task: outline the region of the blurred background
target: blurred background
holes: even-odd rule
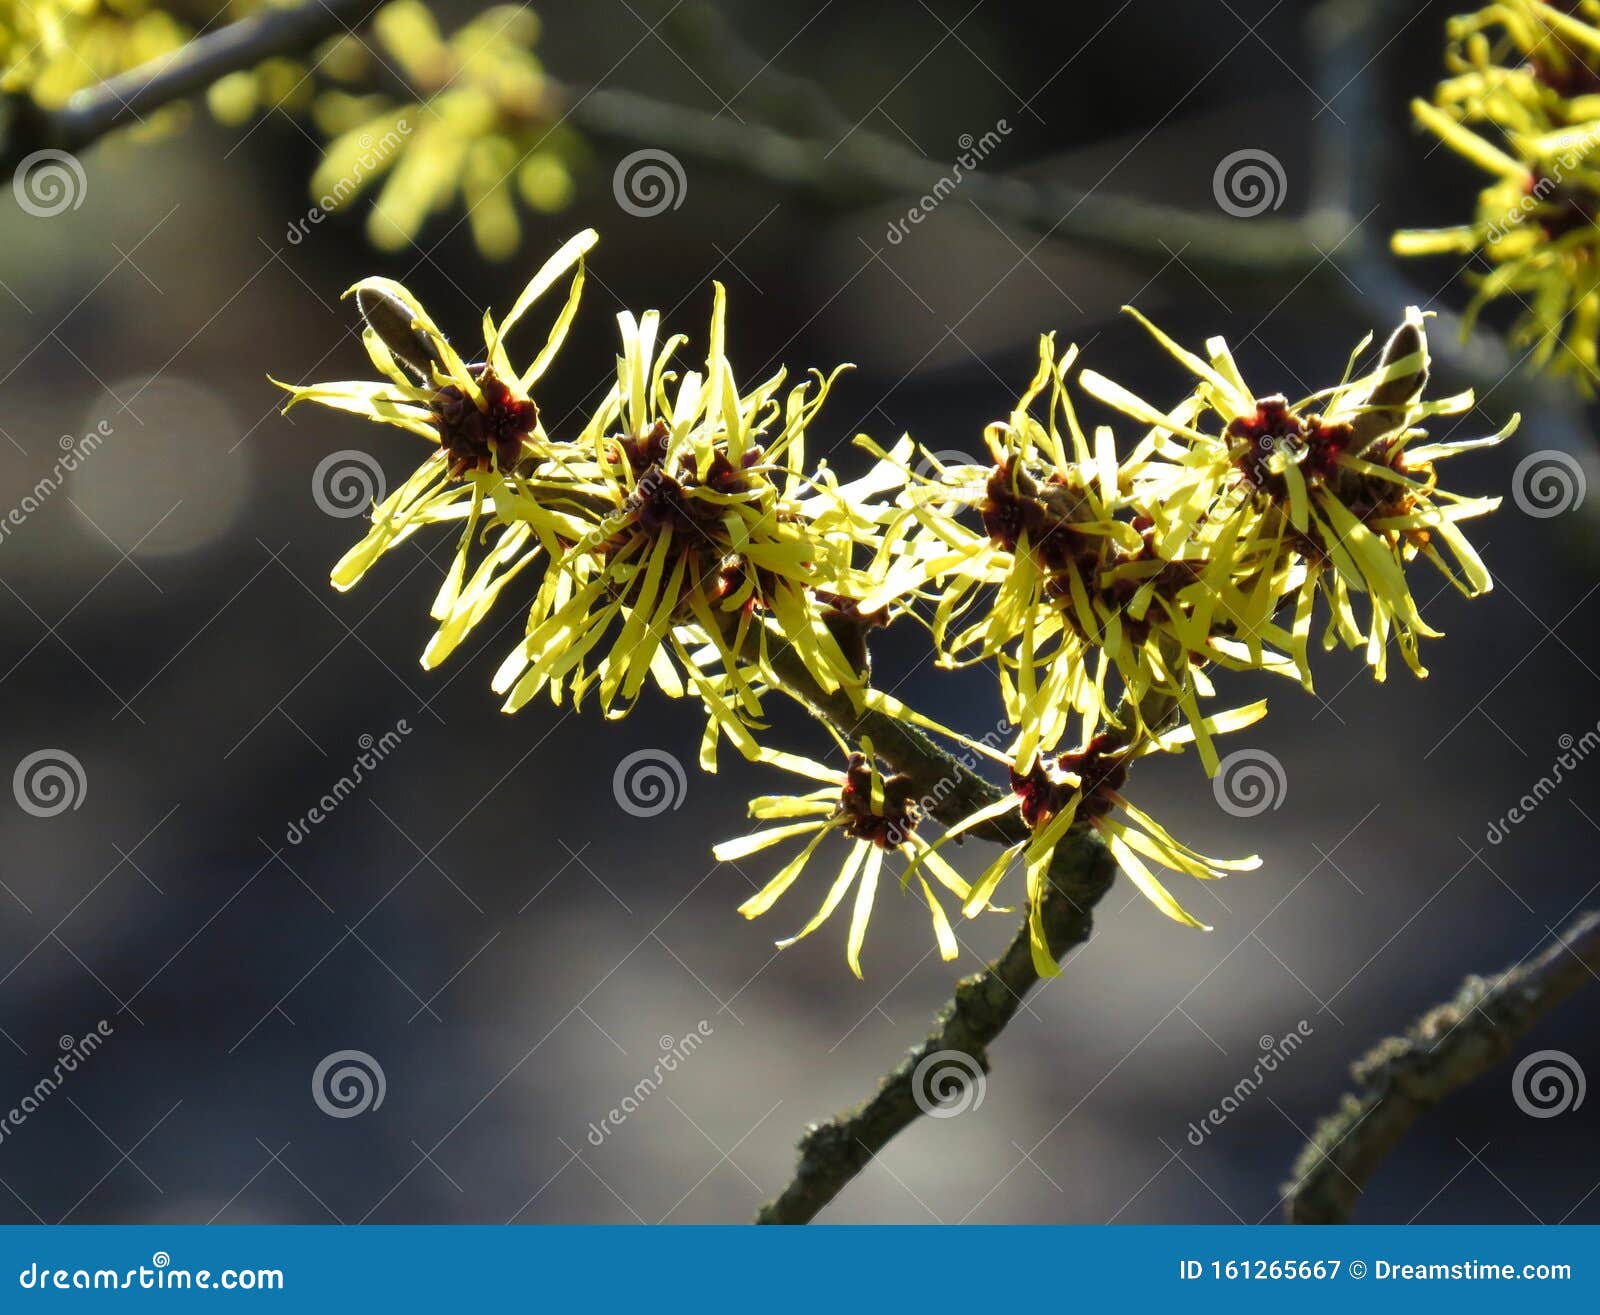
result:
[[[292,241],[318,151],[283,114],[231,131],[197,114],[184,131],[87,150],[83,204],[48,218],[0,207],[0,503],[31,508],[0,540],[0,716],[8,775],[43,749],[80,763],[71,808],[40,817],[6,794],[0,813],[0,1108],[22,1101],[72,1041],[104,1024],[102,1045],[0,1144],[0,1222],[741,1222],[788,1179],[802,1127],[866,1096],[952,990],[1012,936],[1009,915],[966,925],[960,965],[939,962],[921,908],[891,889],[871,926],[862,983],[843,966],[843,920],[780,956],[771,944],[809,914],[823,871],[755,925],[734,913],[771,858],[717,866],[709,846],[746,828],[744,801],[775,783],[726,757],[720,777],[694,772],[698,710],[650,698],[621,725],[539,704],[506,718],[488,680],[517,630],[513,604],[437,673],[417,666],[449,537],[420,535],[343,596],[326,579],[363,522],[325,510],[316,472],[331,452],[370,453],[391,489],[424,454],[404,433],[307,407],[285,418],[270,382],[370,377],[342,290],[369,272],[402,279],[461,342],[573,231],[599,228],[587,304],[540,398],[548,429],[572,423],[611,368],[615,310],[654,307],[700,343],[715,278],[729,287],[731,351],[742,375],[851,361],[811,441],[846,470],[856,432],[972,453],[1030,376],[1039,331],[1082,344],[1088,362],[1146,396],[1175,401],[1187,381],[1116,308],[1131,300],[1186,343],[1224,333],[1258,391],[1300,394],[1335,380],[1361,334],[1391,328],[1389,304],[1315,278],[1223,279],[1192,265],[1179,241],[1143,260],[1008,225],[954,191],[897,241],[886,236],[914,199],[861,207],[687,158],[677,207],[631,214],[612,187],[621,146],[593,141],[565,213],[526,219],[522,249],[492,264],[452,213],[394,255],[370,247],[356,205]],[[1594,499],[1559,517],[1504,510],[1474,528],[1498,589],[1472,604],[1418,574],[1425,614],[1448,635],[1425,650],[1432,677],[1373,683],[1344,652],[1323,661],[1317,696],[1253,681],[1229,691],[1272,700],[1272,717],[1236,739],[1282,762],[1280,806],[1245,820],[1224,813],[1191,757],[1140,768],[1136,799],[1203,853],[1263,855],[1261,871],[1180,894],[1216,931],[1185,932],[1120,881],[1098,911],[1096,934],[1004,1033],[979,1106],[911,1128],[821,1218],[835,1222],[1252,1222],[1275,1219],[1303,1135],[1338,1102],[1351,1060],[1477,973],[1520,962],[1596,896],[1600,763],[1584,764],[1499,845],[1485,833],[1600,717]],[[1358,95],[1374,97],[1388,152],[1365,140],[1347,165],[1373,197],[1370,230],[1460,220],[1478,176],[1410,131],[1405,104],[1438,76],[1445,5],[1389,15],[1358,85],[1322,91],[1299,0],[1094,0],[1039,6],[976,1],[725,3],[714,6],[770,68],[815,79],[850,124],[944,164],[1005,123],[979,168],[1182,207],[1251,232],[1219,207],[1213,172],[1235,150],[1266,151],[1283,167],[1281,219],[1311,205],[1314,133]],[[1544,1119],[1518,1109],[1509,1062],[1426,1118],[1376,1176],[1357,1216],[1366,1222],[1600,1222],[1600,1098]],[[738,121],[750,110],[655,4],[542,4],[544,61],[567,85],[627,89]],[[1452,462],[1452,488],[1503,494],[1527,452],[1559,449],[1594,477],[1593,411],[1536,404],[1511,443]],[[1588,991],[1538,1027],[1512,1057],[1552,1048],[1600,1078],[1600,992]],[[931,714],[980,731],[994,722],[989,686],[922,667],[898,693]],[[316,1095],[319,1064],[349,1049],[383,1072],[382,1101],[357,1117],[330,1117]],[[652,817],[620,807],[613,774],[638,749],[671,753],[691,770]],[[1490,433],[1525,399],[1520,383],[1485,386],[1440,363],[1436,393],[1480,384],[1480,409],[1440,434]],[[1205,1121],[1277,1040],[1298,1029],[1304,1043],[1218,1126]],[[324,821],[306,814],[386,734],[392,748]],[[31,497],[67,446],[91,431],[109,436],[48,497]],[[1429,304],[1462,304],[1448,261],[1409,269]],[[878,653],[880,671],[911,666],[917,650],[898,636]],[[656,1084],[657,1062],[693,1033],[692,1054]],[[803,752],[823,748],[813,727],[780,718]]]

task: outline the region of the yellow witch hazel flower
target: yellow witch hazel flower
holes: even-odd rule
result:
[[[1074,826],[1087,826],[1103,839],[1121,869],[1156,908],[1182,925],[1210,930],[1176,901],[1145,860],[1198,879],[1209,880],[1260,867],[1259,856],[1235,860],[1210,859],[1183,845],[1121,793],[1132,759],[1175,743],[1170,737],[1164,744],[1148,741],[1130,751],[1111,737],[1102,735],[1091,738],[1078,750],[1053,759],[1041,759],[1025,772],[1012,771],[1012,787],[1019,799],[1023,818],[1032,830],[1031,838],[1002,852],[971,891],[963,911],[970,917],[985,908],[1016,855],[1022,856],[1030,911],[1030,946],[1035,969],[1044,977],[1060,972],[1047,940],[1041,916],[1048,872],[1056,851]],[[1233,729],[1265,715],[1264,703],[1217,720],[1212,729]]]
[[[726,354],[725,291],[716,287],[705,369],[678,376],[667,367],[683,336],[658,344],[659,315],[619,315],[623,341],[616,382],[562,462],[573,493],[593,506],[590,531],[551,565],[523,642],[502,667],[493,684],[513,711],[548,687],[556,694],[564,679],[577,697],[594,685],[607,715],[623,715],[650,676],[667,695],[679,696],[690,685],[710,714],[700,761],[713,770],[719,730],[750,758],[759,752],[749,726],[760,726],[759,686],[766,678],[766,655],[774,642],[793,648],[813,677],[829,692],[861,679],[824,619],[813,590],[832,591],[854,544],[848,514],[840,497],[800,497],[811,486],[803,467],[806,429],[824,403],[834,376],[815,375],[780,399],[784,370],[742,393]],[[606,654],[590,671],[585,667],[591,650]]]
[[[1400,231],[1391,240],[1397,254],[1475,256],[1487,264],[1488,272],[1468,274],[1475,288],[1465,321],[1468,330],[1486,304],[1509,296],[1519,305],[1512,341],[1530,349],[1531,364],[1570,376],[1589,394],[1600,380],[1597,341],[1600,337],[1600,40],[1600,2],[1580,0],[1556,7],[1533,0],[1509,0],[1451,20],[1448,62],[1454,74],[1437,87],[1433,102],[1414,101],[1413,114],[1420,126],[1489,175],[1472,222],[1444,229]]]
[[[311,182],[312,196],[342,205],[382,180],[367,222],[369,238],[382,250],[398,250],[412,241],[430,217],[459,205],[484,256],[505,259],[517,249],[522,235],[515,197],[540,214],[562,210],[574,191],[569,162],[576,154],[576,138],[560,125],[555,94],[533,49],[540,31],[537,14],[526,6],[496,5],[484,10],[446,38],[422,0],[394,0],[379,11],[371,26],[377,53],[350,37],[331,53],[326,67],[360,87],[374,73],[396,71],[417,99],[409,103],[381,95],[329,91],[318,99],[315,119],[331,139]]]
[[[1500,499],[1464,497],[1438,489],[1434,462],[1464,450],[1499,442],[1516,429],[1516,417],[1501,432],[1483,439],[1424,444],[1423,420],[1466,413],[1474,405],[1471,392],[1424,402],[1429,366],[1424,317],[1411,307],[1372,372],[1352,378],[1355,363],[1371,344],[1370,335],[1358,345],[1340,383],[1293,404],[1281,395],[1258,395],[1247,386],[1224,340],[1209,339],[1204,357],[1192,354],[1144,321],[1159,342],[1199,379],[1194,394],[1167,413],[1092,370],[1082,372],[1079,383],[1092,396],[1151,427],[1145,441],[1173,458],[1168,470],[1141,493],[1158,540],[1186,540],[1186,553],[1230,555],[1245,566],[1231,584],[1231,597],[1259,599],[1252,610],[1262,619],[1292,600],[1294,617],[1287,633],[1265,619],[1253,620],[1243,646],[1265,638],[1287,650],[1308,689],[1312,681],[1306,651],[1313,604],[1319,591],[1331,608],[1323,645],[1362,648],[1378,680],[1384,678],[1390,637],[1413,672],[1424,676],[1417,639],[1439,635],[1423,620],[1408,583],[1406,566],[1424,556],[1465,596],[1489,591],[1492,578],[1457,523],[1493,511]],[[1255,550],[1238,558],[1235,544],[1270,545],[1264,560]],[[1352,597],[1365,594],[1368,619],[1360,621]]]
[[[912,861],[901,880],[904,887],[914,878],[928,908],[942,959],[955,960],[959,950],[949,918],[923,870],[956,899],[965,901],[972,895],[967,882],[916,831],[925,816],[908,777],[882,773],[870,739],[863,739],[858,750],[847,749],[847,765],[842,771],[794,754],[764,753],[761,759],[823,784],[807,794],[764,796],[750,801],[750,817],[782,824],[713,847],[719,861],[732,862],[787,840],[808,836],[805,846],[759,891],[739,908],[749,919],[768,912],[799,878],[825,839],[836,834],[851,843],[817,913],[793,936],[776,943],[783,949],[819,929],[854,889],[854,898],[847,940],[847,962],[857,978],[863,977],[860,958],[887,854],[899,854]]]
[[[1121,793],[1132,761],[1154,752],[1177,753],[1198,740],[1244,728],[1265,717],[1266,703],[1261,701],[1206,718],[1202,727],[1185,725],[1130,742],[1109,732],[1090,735],[1082,749],[1051,758],[1036,756],[1028,768],[1001,757],[1009,770],[1010,792],[949,826],[932,842],[917,833],[931,811],[932,799],[918,799],[912,778],[902,774],[885,775],[867,737],[854,749],[839,741],[848,763],[842,771],[796,755],[763,750],[759,759],[822,783],[821,788],[799,795],[760,796],[749,804],[750,817],[781,824],[713,847],[719,861],[732,862],[786,841],[809,836],[803,848],[739,909],[749,919],[765,914],[795,884],[828,836],[838,834],[853,842],[817,913],[793,936],[776,943],[783,949],[820,928],[854,888],[855,897],[847,942],[847,962],[860,978],[860,955],[886,853],[899,853],[907,862],[900,879],[903,889],[915,881],[929,910],[942,958],[955,959],[959,948],[948,916],[928,878],[958,899],[965,918],[998,908],[992,903],[1005,876],[1020,855],[1026,876],[1031,952],[1036,970],[1045,977],[1059,973],[1043,924],[1045,884],[1056,852],[1074,828],[1092,830],[1106,842],[1119,866],[1160,911],[1185,926],[1210,930],[1182,907],[1150,869],[1148,861],[1182,874],[1208,880],[1258,868],[1260,859],[1212,860],[1181,844]],[[976,881],[969,884],[942,856],[944,846],[1007,814],[1019,814],[1031,834],[1005,848]]]
[[[1060,972],[1047,938],[1043,917],[1047,881],[1057,851],[1075,829],[1092,831],[1105,842],[1118,866],[1157,909],[1183,926],[1211,930],[1180,905],[1148,864],[1207,881],[1260,867],[1259,856],[1235,860],[1210,859],[1182,844],[1122,793],[1132,762],[1151,753],[1181,753],[1185,746],[1254,724],[1267,714],[1264,700],[1191,723],[1132,739],[1088,727],[1079,749],[1052,757],[1035,756],[1031,763],[1009,762],[1010,794],[954,824],[922,853],[914,856],[909,873],[936,861],[943,845],[1002,815],[1018,811],[1030,834],[1004,849],[970,886],[961,910],[970,919],[989,909],[1006,875],[1020,857],[1025,876],[1031,958],[1041,977]]]
[[[583,257],[598,238],[588,229],[565,244],[536,274],[501,321],[484,318],[484,361],[467,364],[412,295],[392,279],[367,278],[350,289],[364,318],[363,343],[383,379],[297,386],[278,384],[291,394],[285,410],[309,401],[409,431],[437,446],[412,477],[373,510],[371,531],[334,569],[331,581],[340,591],[354,586],[382,554],[393,549],[426,524],[466,521],[455,558],[433,612],[456,642],[471,622],[461,623],[507,582],[505,573],[493,582],[475,575],[474,607],[463,613],[458,605],[468,560],[482,517],[495,514],[496,501],[528,484],[516,474],[526,459],[538,463],[555,450],[545,435],[531,391],[552,362],[576,313],[584,281]],[[538,299],[575,266],[569,295],[537,357],[521,372],[512,367],[503,340]],[[526,563],[528,545],[535,555],[542,544],[534,524],[503,534],[485,564],[491,569],[513,559],[512,573]],[[551,535],[567,525],[552,511],[537,528]]]
[[[152,0],[3,0],[0,4],[0,89],[26,92],[37,104],[50,109],[63,107],[75,92],[176,51],[193,35],[190,27]],[[173,116],[157,114],[156,123]]]

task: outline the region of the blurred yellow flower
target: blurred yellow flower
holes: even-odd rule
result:
[[[1579,0],[1560,9],[1532,0],[1515,0],[1452,19],[1447,62],[1453,74],[1438,85],[1432,103],[1418,99],[1412,106],[1417,123],[1489,176],[1471,222],[1448,228],[1397,232],[1391,244],[1399,255],[1459,255],[1487,268],[1467,275],[1475,290],[1465,319],[1468,330],[1486,304],[1505,297],[1517,303],[1512,342],[1528,348],[1531,364],[1570,376],[1591,395],[1600,379],[1600,223],[1600,2]]]
[[[151,0],[0,0],[0,89],[26,93],[39,105],[49,110],[62,107],[75,92],[178,50],[193,36],[193,28]],[[156,120],[171,119],[171,114],[157,114]]]
[[[383,250],[403,249],[433,216],[460,209],[478,248],[492,260],[511,256],[522,240],[517,201],[543,215],[565,209],[574,194],[573,170],[585,153],[579,137],[563,125],[559,93],[533,51],[539,35],[539,17],[525,5],[500,4],[482,10],[446,37],[424,0],[392,0],[373,15],[369,35],[343,34],[304,56],[275,56],[221,77],[205,90],[205,102],[217,121],[236,126],[275,110],[308,117],[327,142],[309,186],[321,217],[375,191],[367,222],[368,237]],[[188,11],[151,0],[0,0],[0,91],[24,93],[45,109],[61,108],[79,91],[174,54],[200,34]],[[299,0],[224,0],[207,30]],[[184,105],[167,106],[126,131],[137,137],[158,134],[185,117]]]
[[[508,258],[520,244],[521,230],[514,197],[541,214],[559,211],[569,203],[573,190],[571,167],[579,152],[575,136],[562,126],[558,97],[533,50],[539,34],[538,16],[526,6],[498,5],[483,10],[446,38],[428,7],[419,0],[396,0],[380,9],[371,26],[377,54],[352,37],[329,57],[328,68],[360,88],[398,73],[409,95],[353,94],[334,88],[319,98],[314,118],[331,139],[311,182],[312,196],[328,210],[378,186],[366,228],[373,243],[384,250],[399,250],[414,240],[430,217],[461,207],[479,250],[492,259]]]

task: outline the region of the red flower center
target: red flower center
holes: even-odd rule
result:
[[[1061,755],[1054,759],[1039,759],[1027,774],[1011,773],[1011,788],[1020,798],[1020,812],[1030,829],[1037,830],[1059,814],[1071,801],[1074,795],[1082,795],[1076,813],[1076,820],[1085,821],[1104,815],[1115,805],[1112,795],[1125,784],[1128,770],[1126,749],[1109,735],[1101,734],[1093,738],[1085,749]],[[1076,776],[1080,784],[1074,785],[1063,777],[1067,772]]]
[[[483,363],[468,367],[484,398],[485,405],[482,409],[459,386],[452,384],[437,390],[431,405],[441,444],[449,459],[451,476],[458,477],[470,470],[489,472],[497,466],[503,472],[510,472],[521,458],[524,440],[538,425],[538,409],[533,400],[519,397]]]
[[[1319,415],[1300,417],[1281,395],[1258,400],[1254,416],[1233,418],[1225,433],[1231,441],[1234,463],[1252,487],[1281,501],[1288,498],[1288,485],[1282,470],[1287,464],[1297,465],[1309,487],[1325,482],[1336,470],[1338,457],[1349,447],[1354,435],[1349,424],[1325,425]]]

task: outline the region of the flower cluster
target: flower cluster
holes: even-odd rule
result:
[[[672,697],[693,691],[709,714],[700,760],[711,771],[722,734],[753,759],[763,687],[777,681],[769,660],[774,644],[794,653],[825,692],[859,684],[861,676],[827,621],[858,536],[867,532],[829,471],[804,472],[805,436],[834,379],[818,374],[783,393],[784,371],[742,389],[727,358],[725,293],[716,287],[704,369],[678,374],[671,366],[684,337],[660,340],[658,313],[621,314],[617,379],[574,437],[548,436],[535,394],[577,311],[593,231],[575,237],[540,270],[502,320],[485,319],[483,360],[466,363],[408,291],[388,279],[368,278],[351,289],[365,320],[364,343],[383,380],[290,387],[291,403],[317,401],[427,438],[434,449],[412,477],[374,509],[371,532],[333,570],[335,587],[350,588],[382,556],[427,524],[459,523],[456,554],[431,611],[439,626],[423,657],[425,667],[437,666],[484,619],[505,587],[537,563],[539,576],[521,639],[493,679],[511,712],[542,693],[579,702],[592,690],[607,716],[624,715],[648,682]],[[505,340],[538,298],[574,270],[568,297],[537,356],[520,372],[510,363]]]
[[[1444,229],[1399,231],[1391,243],[1399,255],[1462,255],[1483,268],[1469,275],[1474,287],[1466,329],[1488,302],[1511,297],[1518,305],[1512,341],[1529,349],[1531,364],[1570,376],[1589,394],[1600,380],[1600,56],[1600,1],[1574,0],[1557,7],[1534,0],[1504,0],[1449,22],[1448,74],[1431,101],[1415,101],[1412,112],[1420,126],[1489,175],[1471,222]]]
[[[1092,832],[1158,910],[1199,927],[1152,868],[1206,880],[1258,865],[1198,855],[1127,798],[1127,776],[1136,759],[1194,748],[1208,774],[1219,765],[1214,739],[1260,720],[1266,702],[1213,711],[1211,668],[1269,671],[1312,686],[1309,647],[1315,613],[1326,612],[1323,645],[1357,648],[1381,680],[1392,645],[1420,677],[1419,639],[1438,634],[1424,621],[1407,572],[1422,557],[1468,596],[1492,584],[1459,524],[1498,505],[1440,489],[1436,462],[1501,437],[1432,443],[1423,425],[1470,409],[1470,394],[1430,400],[1425,318],[1414,309],[1363,374],[1361,342],[1338,383],[1298,401],[1252,390],[1222,339],[1194,354],[1141,320],[1194,383],[1171,407],[1146,401],[1041,339],[1038,370],[1007,419],[987,428],[988,463],[945,466],[905,438],[888,450],[861,436],[874,464],[853,483],[805,457],[806,440],[837,376],[816,373],[785,391],[785,372],[742,386],[730,361],[725,293],[716,286],[702,369],[675,369],[682,336],[662,337],[658,313],[621,313],[617,378],[570,432],[547,432],[542,381],[580,306],[590,231],[551,257],[500,320],[485,316],[481,359],[468,363],[403,286],[375,277],[353,287],[377,381],[287,386],[291,400],[340,408],[426,439],[431,451],[413,476],[374,508],[369,534],[333,569],[335,587],[350,588],[383,556],[431,524],[458,526],[455,554],[435,601],[425,667],[444,661],[517,580],[527,608],[521,637],[492,682],[511,712],[537,697],[595,699],[609,718],[625,715],[647,686],[704,705],[700,765],[712,771],[724,737],[746,758],[800,775],[818,788],[754,799],[750,815],[779,825],[715,847],[729,863],[791,838],[804,846],[740,911],[765,914],[798,880],[830,836],[848,845],[817,913],[792,940],[815,932],[853,891],[846,958],[855,973],[887,860],[926,903],[941,954],[953,959],[959,946],[941,891],[969,918],[992,908],[1008,871],[1021,862],[1037,971],[1057,971],[1040,910],[1065,839]],[[1014,738],[1001,745],[965,738],[873,685],[863,632],[904,619],[925,626],[943,667],[982,663],[993,668]],[[1006,787],[961,807],[894,752],[928,731],[984,755],[1004,770]],[[791,694],[825,717],[844,766],[830,766],[759,743],[771,691]],[[537,302],[570,275],[567,297],[532,362],[515,367],[507,341]],[[970,883],[944,856],[948,843],[979,832],[1009,841]],[[1098,401],[1131,432],[1081,423],[1074,389]]]
[[[40,106],[51,109],[62,107],[75,92],[181,48],[194,32],[182,21],[151,0],[0,0],[0,90],[26,93]]]
[[[582,141],[562,123],[561,95],[534,52],[541,28],[537,14],[526,5],[493,5],[446,36],[424,0],[394,0],[378,9],[361,33],[344,32],[305,56],[277,56],[220,78],[206,90],[206,103],[216,120],[234,126],[275,110],[307,118],[327,142],[309,188],[321,212],[331,212],[376,189],[367,221],[369,240],[386,251],[404,248],[434,216],[459,210],[481,253],[492,259],[506,259],[522,241],[518,202],[543,215],[564,209],[573,197],[573,173],[586,157]],[[152,0],[0,0],[0,90],[25,94],[45,109],[57,109],[85,88],[173,54],[200,34],[186,9]],[[244,19],[274,6],[275,0],[224,0],[207,26]],[[154,136],[183,117],[181,106],[151,115],[132,131]]]
[[[1210,635],[1191,617],[1186,644],[1225,664],[1272,668],[1263,641],[1279,641],[1308,690],[1313,682],[1306,650],[1314,602],[1320,594],[1329,612],[1322,645],[1362,649],[1376,679],[1384,679],[1391,636],[1411,671],[1425,677],[1416,640],[1439,635],[1423,620],[1405,570],[1420,555],[1469,598],[1490,590],[1490,576],[1457,523],[1495,510],[1500,499],[1471,498],[1439,489],[1435,463],[1459,452],[1502,441],[1517,422],[1486,438],[1429,444],[1423,422],[1469,412],[1474,402],[1470,392],[1429,400],[1422,397],[1430,370],[1423,315],[1412,307],[1369,374],[1351,378],[1354,363],[1371,344],[1370,336],[1358,346],[1341,382],[1292,404],[1280,394],[1254,394],[1222,339],[1209,340],[1204,358],[1190,353],[1154,330],[1158,339],[1198,380],[1195,391],[1172,412],[1163,412],[1088,370],[1081,383],[1095,397],[1151,427],[1144,440],[1171,456],[1169,468],[1152,472],[1137,495],[1162,553],[1210,572],[1219,606],[1199,618],[1214,629]],[[1289,604],[1294,611],[1287,632],[1266,619]]]
[[[341,203],[383,180],[366,225],[370,240],[381,249],[397,250],[414,240],[428,219],[459,206],[481,253],[492,259],[506,259],[521,243],[516,199],[540,214],[564,210],[573,194],[572,169],[583,153],[577,137],[561,125],[560,99],[534,51],[540,30],[538,15],[524,5],[495,5],[481,11],[449,36],[443,35],[430,9],[419,0],[393,0],[372,20],[370,44],[354,36],[344,37],[328,51],[318,74],[329,86],[316,97],[312,119],[329,140],[310,185],[313,198],[332,197]],[[397,73],[405,85],[397,96],[370,88]],[[375,151],[372,144],[402,138],[399,149]]]
[[[1438,490],[1433,462],[1477,443],[1418,444],[1424,420],[1468,410],[1470,394],[1424,401],[1428,361],[1422,316],[1412,310],[1375,370],[1298,401],[1251,390],[1223,340],[1210,340],[1204,357],[1188,352],[1141,318],[1157,341],[1197,378],[1193,392],[1165,410],[1090,369],[1078,376],[1083,391],[1144,427],[1123,458],[1108,425],[1087,436],[1065,386],[1077,354],[1041,340],[1039,371],[1009,419],[986,432],[993,467],[952,467],[924,477],[913,471],[862,604],[870,608],[914,592],[932,601],[931,632],[946,665],[993,659],[998,663],[1009,718],[1023,729],[1016,753],[1023,770],[1059,742],[1073,713],[1132,734],[1152,733],[1145,709],[1182,710],[1197,733],[1203,759],[1215,766],[1198,700],[1210,693],[1207,666],[1276,671],[1312,684],[1307,648],[1313,604],[1320,593],[1330,607],[1325,643],[1360,647],[1381,680],[1392,636],[1410,668],[1422,675],[1416,640],[1436,633],[1424,622],[1406,581],[1405,566],[1423,554],[1469,595],[1489,588],[1487,573],[1456,524],[1498,504]]]
[[[1420,556],[1469,597],[1489,590],[1492,579],[1458,525],[1499,505],[1439,489],[1435,462],[1466,449],[1501,440],[1515,424],[1486,439],[1429,443],[1423,424],[1471,409],[1471,395],[1424,399],[1429,363],[1423,316],[1412,309],[1368,373],[1353,373],[1371,338],[1359,345],[1339,383],[1299,401],[1251,389],[1220,338],[1195,355],[1140,318],[1157,341],[1195,377],[1195,387],[1173,407],[1156,406],[1095,371],[1078,372],[1080,389],[1140,427],[1124,457],[1109,425],[1086,433],[1067,387],[1078,354],[1041,339],[1038,371],[1009,417],[986,431],[991,466],[933,464],[931,475],[864,440],[899,491],[892,511],[876,510],[881,536],[857,593],[862,605],[923,617],[945,666],[990,662],[998,674],[1008,720],[1020,730],[1004,756],[1013,795],[950,829],[951,837],[1007,811],[1019,812],[1028,832],[974,881],[964,912],[984,910],[1015,857],[1025,868],[1035,961],[1042,974],[1055,970],[1039,914],[1044,882],[1059,843],[1075,825],[1099,832],[1124,870],[1159,909],[1180,922],[1198,926],[1144,862],[1206,879],[1255,865],[1207,859],[1182,846],[1120,793],[1135,758],[1194,744],[1208,775],[1219,765],[1214,736],[1248,726],[1265,713],[1265,703],[1207,714],[1211,666],[1289,674],[1311,689],[1310,634],[1319,599],[1327,612],[1322,643],[1360,649],[1377,679],[1385,677],[1392,639],[1410,670],[1424,676],[1418,640],[1439,634],[1424,621],[1406,570]],[[870,690],[866,706],[908,712]]]

